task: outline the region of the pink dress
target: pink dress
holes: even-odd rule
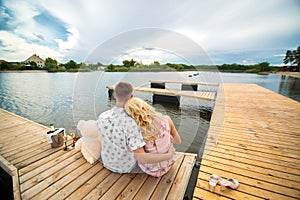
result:
[[[146,144],[144,147],[146,152],[149,153],[167,153],[169,150],[173,145],[170,138],[170,127],[167,119],[163,118],[160,129],[160,134],[156,139],[156,140],[146,142]],[[172,159],[153,164],[138,164],[141,169],[146,173],[152,176],[159,177],[167,173],[171,168],[174,163],[174,159],[172,157]]]

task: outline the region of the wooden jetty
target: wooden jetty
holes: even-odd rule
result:
[[[21,199],[68,199],[72,200],[77,199],[146,199],[183,199],[195,161],[196,155],[187,153],[176,153],[176,162],[170,171],[162,177],[158,178],[152,177],[143,173],[133,174],[121,174],[113,173],[103,167],[100,161],[93,165],[89,164],[82,156],[81,152],[73,149],[64,152],[63,147],[53,148],[47,143],[46,133],[49,128],[1,109],[0,110],[0,167],[12,178],[7,180],[7,189],[11,191],[12,198],[16,200]]]
[[[217,96],[198,176],[192,199],[277,199],[300,199],[300,103],[288,98],[253,84],[221,84],[218,89]],[[176,164],[169,173],[160,178],[151,177],[144,174],[120,174],[112,173],[104,168],[99,162],[93,165],[86,162],[79,151],[72,150],[65,152],[62,148],[53,149],[47,142],[45,134],[49,129],[41,125],[0,109],[0,165],[12,178],[12,186],[15,199],[182,199],[194,164],[195,154],[178,153]],[[209,191],[208,177],[212,174],[216,174],[224,178],[235,178],[241,183],[237,190],[226,189],[222,192],[218,184],[213,193]]]
[[[197,85],[212,86],[217,86],[220,84],[216,83],[201,82],[191,81],[178,81],[162,80],[149,80],[150,83],[174,83],[188,85]]]
[[[193,197],[195,199],[202,199],[206,200],[219,199],[272,199],[276,200],[291,199],[300,199],[300,103],[256,85],[248,84],[221,84],[218,89],[217,96],[208,134],[204,152]],[[212,174],[216,174],[224,178],[235,178],[241,183],[237,190],[226,189],[225,191],[221,192],[219,183],[212,194],[209,190],[208,178]]]
[[[194,91],[182,90],[173,90],[157,88],[150,88],[134,87],[134,90],[140,92],[145,92],[152,93],[158,95],[166,95],[175,97],[179,97],[181,96],[199,99],[202,100],[213,101],[215,98],[215,92]],[[114,90],[114,86],[108,86],[106,87],[110,90],[109,92],[110,94]]]
[[[183,97],[195,98],[197,99],[209,101],[214,101],[216,93],[215,92],[207,91],[198,91],[198,85],[212,86],[216,86],[220,85],[216,83],[192,82],[176,81],[164,80],[150,80],[150,88],[140,87],[134,87],[134,90],[140,92],[144,92],[153,93],[153,102],[163,102],[175,104],[179,105],[180,103],[180,98]],[[167,89],[166,90],[166,85],[167,83],[178,84],[182,85],[181,86],[181,90]],[[114,87],[115,86],[107,86],[108,90],[109,97],[111,97],[113,93]]]

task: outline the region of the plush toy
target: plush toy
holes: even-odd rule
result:
[[[97,121],[93,120],[83,121],[85,120],[80,120],[77,125],[77,128],[80,132],[82,136],[76,143],[75,145],[75,149],[77,150],[81,150],[81,152],[84,157],[88,162],[92,164],[96,162],[100,157],[101,151],[101,143],[98,131]]]

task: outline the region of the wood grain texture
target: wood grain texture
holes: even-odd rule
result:
[[[256,85],[250,84],[221,84],[218,89],[215,105],[208,132],[206,144],[200,168],[196,187],[194,193],[194,199],[291,199],[300,199],[300,103]],[[227,189],[221,192],[219,183],[212,194],[209,189],[208,179],[211,174],[216,174],[224,178],[235,178],[241,183],[237,190]]]

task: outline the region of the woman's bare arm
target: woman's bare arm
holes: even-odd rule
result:
[[[175,144],[181,144],[181,138],[172,120],[168,115],[167,118],[167,119],[169,123],[170,127],[170,133],[172,137],[173,140],[171,141]]]

